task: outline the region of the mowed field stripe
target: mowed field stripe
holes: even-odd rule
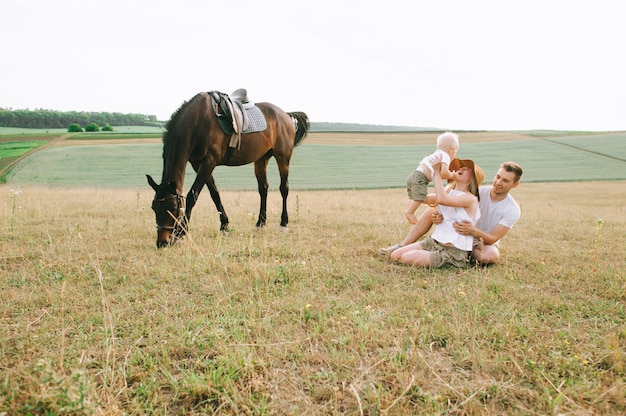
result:
[[[546,140],[542,138],[509,141],[462,144],[458,157],[474,159],[483,169],[488,179],[492,178],[502,160],[513,160],[521,164],[525,170],[524,181],[529,182],[608,180],[626,179],[626,133],[613,135],[584,137],[576,136]],[[105,144],[49,147],[36,152],[20,162],[7,177],[9,184],[35,184],[53,186],[110,187],[130,188],[147,186],[144,174],[160,177],[162,166],[162,144],[153,143]],[[296,148],[292,157],[289,180],[291,188],[303,190],[400,188],[405,186],[406,178],[422,157],[434,150],[434,145],[344,145],[304,144]],[[257,190],[252,164],[239,167],[218,166],[213,174],[220,190]],[[276,165],[271,161],[267,171],[271,189],[278,189],[279,181]],[[190,184],[195,174],[189,165],[185,182]]]

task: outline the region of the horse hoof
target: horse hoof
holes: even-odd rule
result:
[[[289,232],[289,228],[286,226],[279,226],[279,230],[283,232]]]

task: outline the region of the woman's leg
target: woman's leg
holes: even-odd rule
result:
[[[391,259],[395,261],[399,261],[406,264],[422,267],[430,267],[430,252],[423,249],[420,243],[414,243],[402,247],[394,251],[391,255]]]
[[[405,253],[416,250],[421,250],[423,249],[421,245],[417,242],[414,242],[414,243],[403,246],[397,249],[391,253],[390,258],[394,261],[398,261],[403,255]]]
[[[432,252],[421,249],[409,251],[403,254],[400,259],[401,262],[407,264],[419,267],[429,267],[431,263],[430,258]]]
[[[412,243],[416,242],[429,231],[432,225],[432,214],[437,210],[431,207],[427,207],[425,211],[419,216],[417,223],[411,226],[409,232],[400,245],[405,246]]]

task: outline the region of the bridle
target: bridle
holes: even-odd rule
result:
[[[165,230],[174,231],[177,226],[181,226],[183,224],[185,213],[185,199],[184,195],[177,193],[171,194],[159,199],[154,200],[159,203],[161,203],[171,199],[175,199],[175,211],[177,211],[177,216],[175,217],[168,209],[168,214],[173,217],[175,221],[173,226],[168,226],[156,224],[157,229],[158,231]]]

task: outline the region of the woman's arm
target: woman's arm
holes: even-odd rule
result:
[[[451,196],[445,192],[442,179],[438,169],[435,169],[434,182],[435,189],[436,195],[436,202],[443,205],[455,207],[471,207],[476,201],[476,197],[469,193],[465,193],[461,195]]]

